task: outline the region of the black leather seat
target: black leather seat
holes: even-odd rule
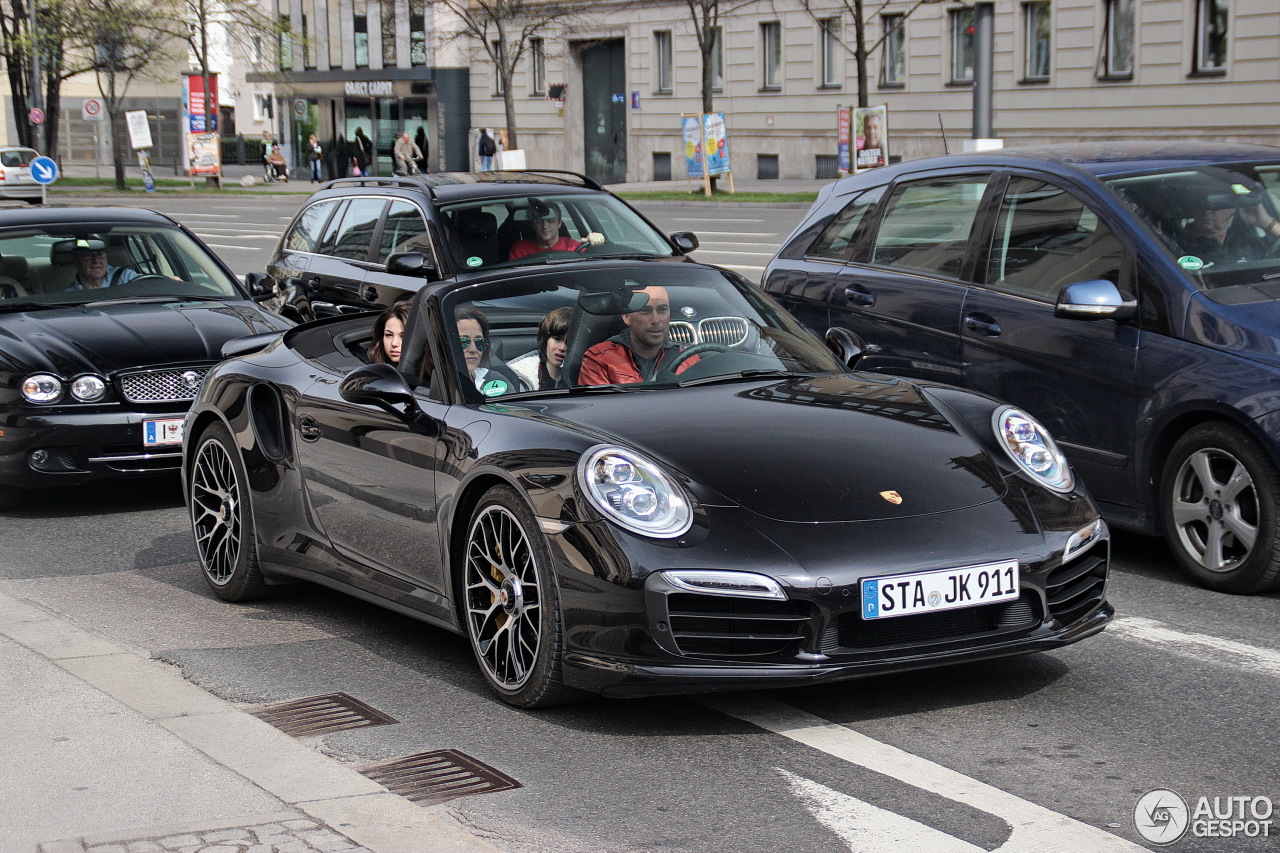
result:
[[[500,261],[497,221],[495,214],[476,208],[459,210],[455,216],[455,229],[458,235],[462,255],[466,260],[476,256],[481,259],[483,265],[490,265]]]

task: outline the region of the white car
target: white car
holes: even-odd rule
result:
[[[21,199],[33,204],[41,204],[44,199],[43,187],[35,181],[31,174],[30,165],[32,160],[40,155],[30,148],[20,147],[0,147],[0,199]]]

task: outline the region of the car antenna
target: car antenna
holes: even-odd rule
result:
[[[938,119],[944,147],[944,154],[949,154],[946,133],[941,113],[939,111],[938,115]]]

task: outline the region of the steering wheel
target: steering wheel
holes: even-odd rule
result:
[[[598,244],[593,244],[584,241],[574,250],[581,255],[588,255],[614,253],[625,254],[633,251],[620,244],[608,241],[605,241]]]
[[[677,353],[670,363],[663,366],[655,373],[654,380],[673,380],[679,367],[695,355],[700,355],[704,353],[728,353],[733,352],[732,348],[721,344],[709,342],[704,342],[689,347]]]
[[[170,284],[175,280],[170,277],[158,274],[142,274],[136,276],[125,283],[129,284],[162,282]]]

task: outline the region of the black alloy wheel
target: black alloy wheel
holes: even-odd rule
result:
[[[533,514],[519,493],[509,486],[496,486],[486,493],[472,517],[465,545],[464,580],[465,595],[463,603],[467,632],[481,670],[493,690],[507,703],[524,708],[544,707],[573,700],[579,692],[564,685],[562,669],[562,630],[558,593],[551,571],[552,556]]]
[[[247,479],[235,442],[223,424],[213,424],[199,438],[189,480],[189,508],[196,548],[204,577],[216,595],[227,601],[244,601],[260,598],[267,594],[268,587],[259,567],[254,544],[254,524],[245,491]]]
[[[1166,538],[1179,564],[1201,584],[1218,591],[1243,594],[1261,592],[1280,584],[1280,534],[1277,528],[1280,499],[1280,474],[1261,446],[1241,429],[1227,423],[1207,423],[1190,430],[1176,442],[1164,467],[1161,490],[1161,512]]]

